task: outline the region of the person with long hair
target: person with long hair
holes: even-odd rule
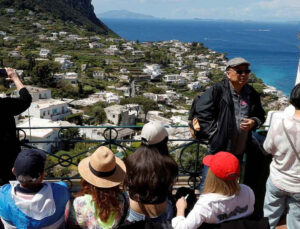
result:
[[[240,172],[240,165],[238,159],[231,153],[221,151],[214,155],[208,155],[203,158],[203,163],[209,167],[203,191],[191,212],[185,218],[184,211],[187,205],[184,196],[176,202],[177,212],[177,216],[172,221],[173,228],[178,229],[197,229],[203,222],[217,224],[227,221],[242,218],[250,215],[254,210],[254,205],[255,199],[253,191],[247,186],[242,184],[238,184],[238,179]]]
[[[178,174],[178,165],[170,155],[167,144],[168,138],[168,134],[165,127],[159,122],[150,122],[143,126],[141,137],[142,139],[142,145],[132,154],[125,159],[125,163],[128,171],[125,181],[125,185],[128,191],[130,203],[129,215],[126,220],[130,222],[145,220],[154,221],[167,220],[173,218],[173,212],[172,205],[168,197],[171,195],[172,187]]]
[[[101,229],[112,228],[116,228],[120,225],[121,221],[125,219],[127,198],[122,192],[120,188],[120,185],[124,180],[126,172],[126,168],[124,162],[120,159],[114,156],[113,152],[109,149],[107,147],[101,146],[90,156],[80,161],[78,168],[80,174],[82,178],[81,183],[82,189],[76,196],[73,203],[76,221],[81,228],[97,228]]]
[[[273,157],[270,167],[270,174],[266,186],[266,191],[264,203],[264,216],[268,218],[271,229],[275,228],[286,208],[288,208],[286,220],[288,229],[300,228],[300,148],[300,84],[297,84],[292,90],[290,97],[290,102],[294,109],[293,115],[287,115],[281,118],[276,119],[272,122],[263,146],[266,152],[272,155]]]

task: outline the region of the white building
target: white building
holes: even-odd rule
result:
[[[49,119],[54,120],[52,121],[60,120],[67,116],[71,114],[71,112],[66,102],[60,100],[50,99],[43,99],[32,103],[29,109],[30,116],[32,116],[36,118]]]
[[[74,41],[78,40],[82,40],[82,38],[78,37],[80,36],[75,34],[71,34],[69,35],[68,35],[66,39],[69,40]]]
[[[17,39],[15,37],[7,36],[2,39],[5,41],[11,41]]]
[[[93,78],[103,80],[105,79],[105,72],[103,71],[93,71]]]
[[[135,125],[136,121],[136,114],[135,114],[132,112],[129,113],[129,109],[125,106],[119,105],[114,105],[112,106],[111,106],[104,108],[106,115],[108,121],[116,125]]]
[[[93,49],[96,48],[101,48],[102,46],[102,44],[97,42],[92,42],[90,43],[89,44],[89,48]]]
[[[71,83],[72,84],[77,84],[78,80],[78,74],[74,72],[68,72],[66,73],[57,73],[53,75],[55,76],[53,76],[55,81],[58,82],[60,80],[65,80]]]
[[[184,79],[181,75],[177,74],[167,74],[169,75],[165,75],[164,78],[166,83],[173,83],[178,85],[182,85],[186,84],[186,82],[185,77]]]
[[[120,97],[118,95],[111,92],[107,92],[106,95],[106,102],[109,103],[120,103]]]
[[[201,88],[201,83],[197,81],[198,82],[193,82],[187,85],[187,87],[191,90],[195,91],[199,91]]]
[[[111,45],[110,47],[104,50],[104,52],[108,55],[116,55],[120,54],[120,50],[118,49],[116,45]]]
[[[197,68],[204,70],[207,70],[209,66],[209,63],[207,62],[195,62],[194,64],[196,69]]]
[[[61,65],[61,69],[64,70],[68,69],[72,67],[74,63],[71,61],[70,61],[68,57],[58,57],[54,59],[54,61],[60,63]]]
[[[0,35],[2,36],[6,36],[6,32],[2,31],[0,31]]]
[[[147,74],[148,75],[150,75],[151,79],[152,80],[160,76],[161,75],[161,71],[160,66],[159,64],[153,64],[147,65],[146,63],[144,70],[143,68],[143,72]]]
[[[23,129],[26,135],[26,139],[30,140],[31,141],[57,141],[59,138],[58,133],[59,135],[59,127],[64,126],[70,126],[75,125],[65,121],[53,121],[48,119],[30,118],[25,120],[17,125],[18,128],[27,127],[48,127],[50,128],[42,129]],[[58,150],[58,145],[55,143],[32,143],[31,145],[40,149],[44,150],[49,153],[51,153],[55,150]],[[20,132],[20,139],[23,139],[25,137],[23,132],[21,130]]]
[[[181,72],[180,75],[189,81],[192,81],[194,74],[194,72],[192,71],[190,72]]]
[[[199,76],[198,79],[199,82],[203,83],[207,83],[211,82],[211,79],[206,76]]]
[[[41,49],[39,55],[39,56],[43,58],[47,58],[51,53],[52,52],[48,49]]]
[[[26,86],[27,90],[28,90],[32,97],[32,102],[35,102],[41,99],[51,99],[51,91],[50,89],[37,87],[31,86]],[[14,94],[18,92],[16,91],[15,91]]]
[[[67,32],[63,31],[60,31],[59,34],[59,36],[63,37],[67,35]]]
[[[10,51],[8,54],[9,57],[17,58],[21,58],[21,56],[19,52],[20,51]]]

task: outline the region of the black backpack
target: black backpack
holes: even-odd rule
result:
[[[190,131],[193,137],[198,140],[207,141],[213,136],[217,129],[217,117],[213,118],[214,119],[209,120],[204,117],[203,116],[199,110],[201,102],[201,101],[205,95],[205,92],[204,94],[196,96],[193,101],[189,112],[189,118],[188,116]],[[217,84],[218,85],[215,85],[216,89],[216,93],[213,97],[213,102],[217,108],[218,110],[221,99],[222,91],[221,85]],[[201,127],[200,131],[195,130],[193,123],[193,120],[196,118],[199,124],[199,126],[201,122]],[[215,113],[218,113],[217,109]]]

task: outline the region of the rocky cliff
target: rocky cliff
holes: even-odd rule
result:
[[[84,25],[87,29],[91,31],[95,31],[102,34],[114,34],[106,25],[97,18],[94,12],[94,8],[90,0],[0,0],[0,8],[4,8],[11,7],[18,9],[28,9],[32,10],[36,12],[40,12],[52,14],[53,17],[62,19],[63,20],[73,21],[75,24]]]

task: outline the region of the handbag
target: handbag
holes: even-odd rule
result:
[[[282,118],[282,121],[283,129],[291,146],[295,154],[299,161],[300,163],[300,157],[296,150],[296,149],[291,140],[288,134],[284,124],[284,120]]]

